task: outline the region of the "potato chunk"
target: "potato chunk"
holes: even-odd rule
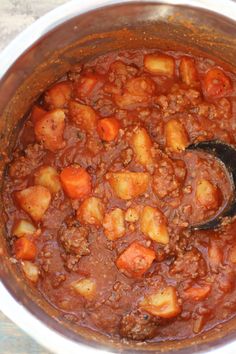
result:
[[[84,200],[77,211],[77,217],[81,224],[88,224],[97,225],[97,226],[101,225],[104,217],[104,207],[103,203],[100,198],[94,197],[89,197]]]
[[[105,215],[105,217],[103,221],[104,233],[108,239],[113,240],[115,240],[125,235],[125,227],[124,212],[123,210],[119,208],[115,208],[115,209]]]
[[[138,128],[133,134],[131,138],[131,146],[134,152],[136,161],[142,165],[146,167],[153,164],[153,159],[151,150],[152,148],[152,142],[145,128]]]
[[[37,120],[34,127],[36,137],[37,141],[42,142],[47,149],[53,152],[64,147],[65,144],[63,136],[64,131],[65,127],[65,115],[64,111],[60,109],[56,109],[46,114]]]
[[[166,145],[170,150],[174,152],[178,152],[183,150],[187,147],[189,143],[189,139],[186,131],[183,125],[176,119],[171,119],[166,123],[165,128],[165,133]]]
[[[150,176],[148,173],[138,172],[123,171],[121,172],[116,172],[107,174],[107,178],[116,195],[120,198],[126,200],[128,200],[139,196],[145,193],[148,187],[148,186],[150,180]]]
[[[35,180],[34,180],[36,185],[40,185],[45,187],[53,194],[55,194],[61,190],[61,185],[59,176],[55,168],[54,168],[50,166],[43,166],[39,168],[39,169],[35,174]]]
[[[157,316],[163,318],[171,318],[175,317],[181,312],[181,308],[178,302],[177,293],[175,287],[171,286],[167,286],[167,287],[161,290],[159,290],[155,293],[147,296],[139,303],[140,307],[144,310],[155,316]]]
[[[46,91],[44,99],[46,104],[48,105],[49,109],[62,108],[66,106],[71,96],[72,92],[72,84],[68,81],[63,81],[65,82],[60,82],[55,84],[50,88]]]
[[[175,63],[174,58],[168,55],[160,54],[146,54],[144,58],[144,65],[145,69],[153,74],[162,75],[164,75],[170,77],[174,77],[175,71]]]
[[[39,275],[39,270],[37,266],[33,263],[29,261],[25,261],[23,262],[22,263],[22,268],[24,272],[26,277],[31,281],[35,283],[38,281]]]
[[[92,300],[95,296],[96,292],[96,285],[95,281],[89,278],[85,278],[71,283],[71,287],[74,291],[88,300]]]
[[[219,207],[220,201],[220,193],[217,187],[212,184],[212,183],[205,179],[202,179],[197,182],[196,193],[196,198],[199,203],[204,207],[207,209],[215,209]]]
[[[128,208],[125,213],[125,221],[132,223],[133,223],[139,220],[139,209],[136,207],[131,208],[133,207],[129,208]]]
[[[51,195],[48,189],[42,186],[32,186],[17,192],[16,191],[15,196],[17,201],[20,206],[25,212],[29,214],[34,221],[40,221],[48,208],[51,201]]]
[[[145,206],[141,214],[140,222],[141,230],[146,236],[150,237],[153,241],[158,242],[164,244],[168,244],[169,240],[169,236],[166,223],[166,219],[162,212],[157,209],[150,206]]]
[[[147,77],[143,76],[145,77],[140,77],[132,78],[128,80],[125,86],[125,88],[130,95],[139,96],[150,96],[154,94],[155,88],[155,83],[151,78]]]
[[[96,127],[98,117],[96,113],[93,109],[93,108],[87,105],[81,104],[73,100],[69,102],[69,114],[72,120],[78,127],[87,132],[92,132]]]
[[[182,57],[180,62],[180,66],[179,71],[180,69],[180,75],[183,82],[189,86],[195,86],[198,81],[198,75],[194,59],[186,56],[187,57]]]
[[[34,225],[28,221],[23,219],[21,220],[20,220],[16,223],[15,224],[12,231],[13,236],[20,237],[18,238],[25,236],[33,236],[36,231],[36,229]]]

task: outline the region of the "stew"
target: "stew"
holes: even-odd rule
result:
[[[177,52],[162,53],[161,51],[143,50],[114,52],[73,67],[67,75],[50,87],[33,107],[20,132],[6,174],[3,193],[8,237],[12,253],[25,277],[50,303],[61,311],[61,316],[68,320],[110,336],[138,341],[150,340],[157,341],[190,337],[219,325],[236,314],[236,243],[235,238],[236,224],[235,220],[227,220],[217,230],[195,231],[192,226],[217,214],[230,198],[231,184],[225,169],[217,159],[205,153],[187,150],[189,143],[215,139],[236,145],[235,104],[235,76],[207,58],[194,57]]]

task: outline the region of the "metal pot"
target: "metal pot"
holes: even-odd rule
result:
[[[16,38],[2,53],[0,57],[1,78],[0,87],[0,169],[3,171],[19,127],[19,122],[39,95],[52,83],[70,69],[71,65],[79,61],[85,61],[92,57],[117,49],[146,47],[150,48],[182,50],[216,59],[219,64],[223,63],[232,71],[236,72],[236,4],[228,0],[190,0],[136,1],[120,1],[92,0],[81,2],[75,0],[67,3],[42,17]],[[1,212],[0,239],[0,309],[11,319],[40,343],[56,353],[76,353],[80,350],[84,353],[95,353],[103,351],[148,352],[166,352],[191,353],[211,350],[215,354],[223,351],[227,354],[236,352],[236,319],[231,319],[219,329],[213,329],[203,335],[190,339],[153,344],[121,343],[87,329],[77,327],[64,318],[32,288],[23,281],[15,263],[10,254],[4,234],[4,214]],[[0,181],[4,181],[4,172],[2,172]]]

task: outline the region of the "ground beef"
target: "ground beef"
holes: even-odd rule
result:
[[[158,327],[159,322],[160,324],[160,319],[156,318],[155,317],[143,312],[139,311],[133,311],[123,317],[120,323],[120,334],[121,336],[132,340],[136,340],[141,341],[151,339],[156,336]]]
[[[206,275],[207,269],[206,263],[202,255],[197,249],[193,248],[193,249],[184,253],[180,253],[170,269],[170,274],[175,277],[183,279],[187,278],[190,279],[194,279],[199,277],[203,277]]]
[[[75,255],[80,257],[84,255],[88,255],[90,254],[88,238],[88,230],[84,227],[73,227],[69,228],[63,228],[59,233],[59,240],[66,252],[67,253]]]
[[[10,165],[9,172],[9,174],[12,178],[17,179],[23,178],[27,176],[32,173],[32,171],[38,167],[45,153],[43,151],[41,145],[37,144],[32,144],[27,146],[27,147],[24,151],[24,155],[19,155],[21,154],[17,152],[15,157],[13,161]]]
[[[183,161],[179,161],[173,162],[168,158],[163,158],[158,162],[158,166],[155,171],[153,178],[153,187],[154,191],[161,200],[168,195],[174,197],[179,196],[180,192],[180,188],[185,178],[186,173],[186,169]]]

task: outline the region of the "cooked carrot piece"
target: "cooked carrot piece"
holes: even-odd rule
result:
[[[17,259],[26,260],[34,260],[36,255],[36,247],[34,243],[25,237],[21,237],[14,242],[14,249],[15,255]]]
[[[131,139],[131,146],[134,152],[136,161],[142,165],[147,167],[153,164],[152,149],[151,151],[153,145],[150,137],[147,132],[145,128],[139,128],[133,132]]]
[[[166,145],[171,151],[178,152],[184,150],[188,146],[189,142],[188,136],[186,131],[183,125],[176,119],[171,119],[166,123],[165,128],[165,133]]]
[[[174,77],[175,71],[175,62],[174,58],[168,55],[160,54],[149,54],[144,56],[144,65],[145,69],[154,74],[160,75],[164,75],[170,77]]]
[[[31,281],[35,283],[38,281],[39,275],[39,271],[38,266],[29,261],[25,261],[23,262],[22,263],[22,268],[24,272],[26,277]]]
[[[64,147],[65,144],[63,136],[64,131],[65,127],[65,115],[64,111],[60,109],[52,110],[37,120],[36,121],[34,127],[36,137],[37,141],[42,142],[47,149],[53,152]]]
[[[202,179],[197,182],[196,193],[196,197],[198,202],[203,206],[208,209],[216,209],[220,204],[220,193],[219,189],[206,179]]]
[[[162,212],[155,208],[146,205],[141,213],[140,224],[141,230],[146,236],[150,237],[153,241],[158,242],[164,244],[168,244],[169,240],[169,235],[168,233],[166,219]]]
[[[48,208],[50,204],[51,200],[51,195],[48,189],[42,186],[32,186],[17,192],[16,191],[15,196],[17,201],[21,208],[30,215],[32,219],[36,221],[40,221]]]
[[[137,197],[145,193],[148,187],[149,182],[150,180],[150,176],[148,173],[140,172],[121,171],[121,172],[108,173],[107,178],[111,186],[118,197],[122,199],[127,200]]]
[[[123,210],[119,208],[115,208],[115,209],[108,213],[106,213],[103,222],[104,233],[107,238],[111,240],[115,240],[125,235],[125,227],[124,212]]]
[[[44,99],[46,104],[48,105],[49,109],[64,108],[67,104],[72,94],[72,84],[68,81],[63,81],[65,82],[61,82],[57,83],[50,88],[46,91]]]
[[[102,222],[104,217],[104,205],[101,199],[96,197],[89,197],[84,200],[77,211],[77,217],[79,221],[83,224],[101,225]]]
[[[234,263],[235,265],[236,263],[236,245],[232,246],[232,247],[229,252],[229,258],[230,262]]]
[[[124,252],[120,254],[116,261],[116,264],[120,271],[124,272],[126,275],[131,277],[138,278],[142,276],[151,266],[155,258],[155,252],[151,249],[143,246],[137,242],[133,242]]]
[[[190,86],[194,86],[198,81],[198,75],[194,59],[189,57],[182,57],[180,63],[180,68],[179,66],[180,74],[181,78],[184,83]]]
[[[203,84],[203,91],[206,96],[213,97],[221,97],[229,93],[232,89],[232,84],[230,78],[226,76],[224,72],[221,69],[217,68],[213,68],[209,70],[208,70],[205,75],[203,81],[202,86]]]
[[[86,131],[87,132],[91,132],[96,128],[97,120],[98,118],[96,113],[93,109],[93,108],[87,105],[81,104],[73,100],[72,99],[69,103],[69,114],[73,122],[80,128]]]
[[[28,236],[33,236],[36,231],[36,229],[34,225],[28,221],[26,220],[20,220],[15,223],[15,224],[12,231],[12,235],[21,238],[19,237]]]
[[[167,287],[161,290],[158,290],[156,293],[146,296],[143,301],[139,303],[139,306],[144,310],[155,316],[157,316],[163,318],[171,318],[175,317],[181,312],[181,308],[178,302],[177,293],[175,287],[171,286],[167,286]]]
[[[83,168],[78,165],[72,165],[63,169],[63,170],[60,175],[62,186],[67,196],[73,199],[80,199],[85,197],[89,195],[91,192],[92,187],[91,182],[91,178],[87,171]]]
[[[99,120],[97,126],[97,130],[100,138],[105,141],[109,142],[115,140],[119,132],[119,130],[121,126],[119,120],[115,119],[117,118],[104,118]]]
[[[48,113],[48,112],[39,106],[38,105],[34,105],[31,112],[31,119],[34,124],[35,124],[37,120],[44,116],[44,115]]]
[[[211,290],[211,286],[206,284],[205,285],[199,286],[197,286],[191,287],[184,291],[185,296],[190,299],[195,301],[199,301],[205,299],[209,294]]]

